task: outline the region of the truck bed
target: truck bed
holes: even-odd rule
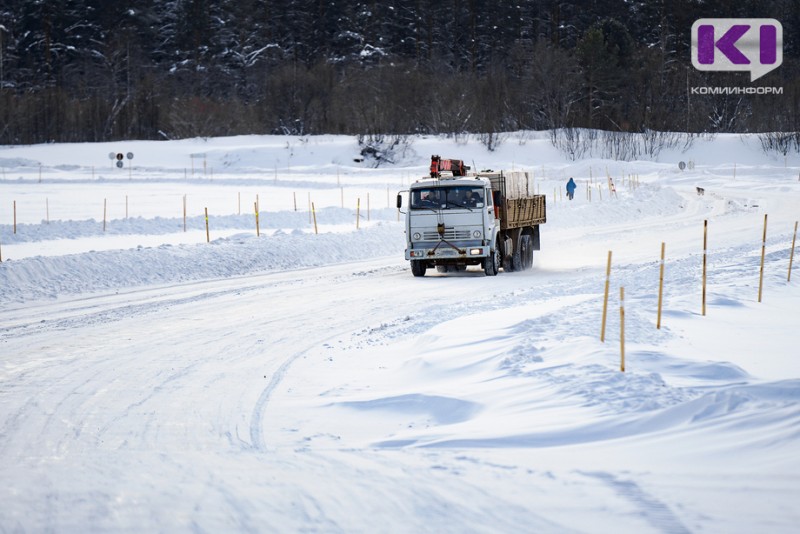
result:
[[[500,209],[501,221],[501,229],[509,229],[544,224],[546,221],[546,195],[532,195],[530,196],[521,198],[505,199]]]
[[[534,226],[546,223],[546,196],[533,194],[533,186],[531,178],[527,172],[514,172],[506,174],[502,172],[486,172],[478,174],[490,179],[493,190],[499,193],[500,199],[499,205],[500,209],[501,229],[504,230],[530,226]]]

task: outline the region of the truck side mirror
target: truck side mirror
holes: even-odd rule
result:
[[[397,209],[400,209],[402,206],[402,195],[400,194],[398,194],[396,200],[396,205]]]

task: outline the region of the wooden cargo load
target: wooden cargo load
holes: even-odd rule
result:
[[[499,173],[488,172],[479,174],[489,178],[496,197],[495,201],[500,211],[501,229],[511,229],[542,224],[546,223],[546,196],[533,194],[533,178],[526,172]]]

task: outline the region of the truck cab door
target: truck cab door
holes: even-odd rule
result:
[[[502,197],[501,192],[496,190],[492,190],[490,195],[491,201],[490,206],[492,208],[494,219],[500,219],[500,211],[502,204]]]

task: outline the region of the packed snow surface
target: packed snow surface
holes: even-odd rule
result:
[[[553,149],[545,133],[518,132],[490,153],[475,139],[414,136],[390,164],[361,160],[356,139],[342,136],[296,137],[249,136],[219,139],[0,147],[0,532],[158,531],[363,532],[796,532],[800,517],[800,283],[793,243],[800,207],[800,156],[765,156],[755,137],[727,135],[698,140],[687,150],[662,151],[657,161],[568,160]],[[404,227],[394,197],[426,172],[431,153],[464,160],[474,167],[526,171],[536,192],[547,195],[547,217],[532,270],[487,277],[479,270],[414,278],[404,257]],[[567,201],[563,188],[570,176],[579,184],[575,200]],[[611,261],[605,331],[602,327],[608,254]]]

